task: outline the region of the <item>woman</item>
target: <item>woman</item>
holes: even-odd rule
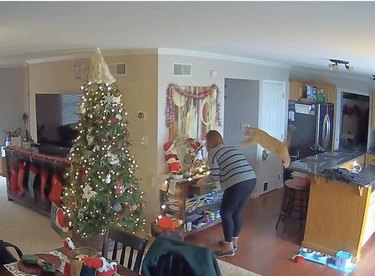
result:
[[[220,251],[215,252],[218,257],[233,256],[238,247],[238,238],[242,224],[242,211],[245,204],[256,184],[256,175],[253,169],[248,162],[243,154],[237,149],[231,146],[225,146],[222,137],[219,132],[212,130],[206,134],[206,144],[208,152],[208,161],[210,169],[210,175],[199,180],[196,184],[201,185],[213,181],[220,181],[222,189],[224,191],[220,211],[222,222],[223,232],[225,240],[220,243],[221,247]]]

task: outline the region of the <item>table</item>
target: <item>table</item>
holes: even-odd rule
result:
[[[118,274],[125,276],[140,276],[140,274],[120,265],[118,265]],[[0,275],[3,276],[15,276],[10,272],[2,265],[0,265]],[[56,276],[60,276],[64,274],[59,271],[56,271]],[[63,248],[56,249],[63,253]]]

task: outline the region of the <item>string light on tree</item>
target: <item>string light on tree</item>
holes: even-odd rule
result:
[[[130,156],[128,148],[131,143],[128,139],[129,135],[124,119],[127,114],[121,104],[121,94],[99,50],[94,61],[94,67],[90,81],[81,87],[84,95],[79,106],[80,118],[77,127],[80,134],[76,139],[69,156],[71,166],[67,173],[67,184],[64,188],[63,199],[63,208],[69,219],[69,224],[73,226],[74,230],[83,237],[88,237],[98,234],[104,234],[109,225],[115,225],[129,232],[136,232],[144,227],[145,221],[142,217],[143,205],[143,194],[139,189],[138,179],[134,175],[134,156]]]

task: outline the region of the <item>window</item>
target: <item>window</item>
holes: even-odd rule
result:
[[[64,125],[78,122],[79,118],[78,104],[82,101],[81,95],[79,94],[62,94],[61,97],[61,125]]]

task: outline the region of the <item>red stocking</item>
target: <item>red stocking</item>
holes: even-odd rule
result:
[[[18,185],[18,189],[19,189],[18,193],[19,195],[23,195],[25,191],[24,188],[23,184],[25,172],[26,162],[23,162],[19,164],[18,179],[17,181]]]
[[[40,190],[42,202],[44,203],[46,198],[45,195],[45,189],[47,181],[48,175],[47,171],[44,167],[43,169],[42,167],[40,176],[41,178],[41,183]]]
[[[59,208],[61,205],[62,185],[62,183],[61,182],[56,175],[53,175],[52,180],[51,190],[49,195],[49,199],[52,203],[53,201]]]
[[[17,194],[17,182],[18,176],[16,167],[18,166],[14,165],[11,169],[10,176],[11,174],[10,179],[10,191],[15,194],[16,192]]]

